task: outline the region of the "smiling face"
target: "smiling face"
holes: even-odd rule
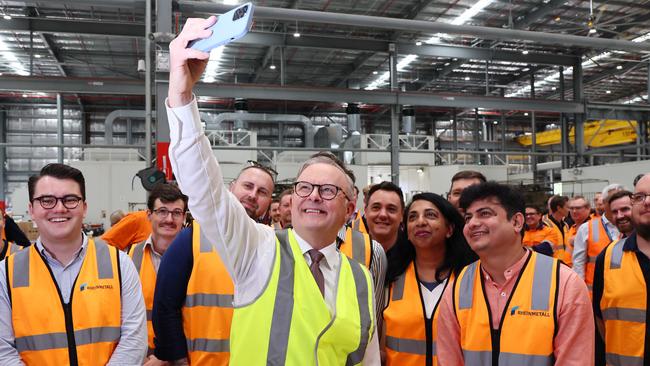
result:
[[[85,201],[80,202],[78,206],[73,209],[69,209],[64,206],[60,200],[57,200],[55,207],[48,209],[44,209],[38,200],[29,203],[28,208],[30,215],[38,228],[41,241],[46,245],[69,245],[72,243],[81,243],[81,232],[83,224],[83,220],[87,211],[87,205]],[[60,179],[49,176],[43,176],[37,182],[34,188],[34,198],[38,198],[44,196],[49,196],[62,197],[72,195],[80,197],[82,196],[79,184],[75,181],[71,179]]]
[[[275,201],[277,202],[272,202],[269,209],[269,214],[273,222],[279,222],[280,220],[280,212],[279,210],[280,202]]]
[[[589,216],[590,212],[590,207],[587,201],[583,198],[576,198],[568,202],[570,203],[568,206],[571,214],[571,218],[573,219],[576,224],[580,224],[586,221]]]
[[[513,246],[517,246],[521,247],[521,231],[523,228],[524,218],[521,213],[515,213],[509,220],[506,211],[496,198],[491,197],[485,199],[475,200],[467,209],[465,215],[465,225],[463,231],[468,244],[481,258],[491,252],[499,252],[503,249],[509,249]]]
[[[650,240],[650,197],[646,197],[640,202],[634,203],[632,211],[632,219],[638,234],[647,240]],[[637,182],[634,190],[635,194],[643,194],[650,195],[650,174],[647,174]]]
[[[402,221],[403,212],[401,199],[396,192],[381,189],[374,192],[370,197],[364,212],[368,226],[368,229],[371,236],[385,247],[393,245],[395,239],[400,225]],[[383,242],[388,240],[393,242]]]
[[[536,208],[530,207],[526,207],[525,210],[525,221],[528,228],[529,229],[536,229],[538,226],[541,220],[541,215],[537,210]]]
[[[631,200],[629,196],[626,196],[610,201],[610,207],[614,221],[614,223],[621,233],[629,234],[633,230],[632,219],[632,205]]]
[[[407,216],[407,233],[409,241],[413,244],[416,250],[424,250],[433,248],[445,244],[445,240],[451,236],[453,232],[453,227],[447,221],[438,208],[432,202],[422,199],[411,203]]]
[[[237,179],[231,185],[230,190],[237,198],[243,206],[249,217],[256,219],[262,216],[267,210],[272,199],[272,194],[274,186],[272,177],[266,172],[259,168],[251,167],[242,171]]]
[[[308,197],[300,197],[294,192],[291,196],[291,214],[292,224],[298,234],[313,245],[317,242],[324,241],[331,242],[336,238],[336,234],[345,222],[347,217],[353,212],[355,204],[345,196],[352,196],[352,189],[345,173],[335,166],[325,163],[316,163],[306,167],[296,180],[320,185],[325,184],[332,184],[343,190],[338,192],[332,200],[323,200],[316,186]]]

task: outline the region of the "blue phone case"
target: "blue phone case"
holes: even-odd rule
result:
[[[205,52],[209,52],[213,49],[226,44],[242,37],[251,29],[254,9],[254,5],[249,2],[231,10],[219,16],[217,22],[208,29],[212,30],[212,34],[209,38],[191,41],[188,47]]]

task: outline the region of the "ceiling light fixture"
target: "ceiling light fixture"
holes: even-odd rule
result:
[[[34,57],[37,58],[41,58],[41,55],[39,54],[35,54]]]
[[[299,33],[298,22],[296,19],[296,27],[295,31],[293,35],[294,38],[298,38],[302,35]]]
[[[623,68],[623,66],[621,65],[617,65],[616,68],[618,70],[622,70]]]
[[[417,45],[415,46],[421,46],[422,44],[422,42],[421,41],[417,41],[415,44]]]
[[[203,77],[203,82],[210,83],[214,82],[218,73],[220,62],[222,58],[225,46],[223,46],[212,50],[210,53],[210,57]]]
[[[469,75],[468,77],[467,75],[465,78],[465,81],[469,81],[470,79]]]
[[[524,116],[528,116],[529,114],[530,113],[526,112],[525,111]]]
[[[526,55],[530,52],[528,50],[524,50],[523,49],[522,54]]]
[[[596,34],[597,32],[598,31],[594,28],[590,28],[589,33],[590,34]]]
[[[378,74],[378,70],[377,72],[376,70],[372,72],[373,75],[377,75]]]
[[[3,19],[7,20],[11,20],[12,18],[10,15],[6,14],[3,16]]]
[[[611,94],[611,91],[610,90],[606,90],[606,94]]]

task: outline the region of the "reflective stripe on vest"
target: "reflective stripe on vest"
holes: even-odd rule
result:
[[[371,249],[372,243],[368,234],[365,234],[350,227],[346,227],[345,239],[341,244],[339,248],[341,252],[345,254],[349,258],[353,259],[369,268],[371,264]]]
[[[482,290],[482,276],[480,272],[480,261],[474,262],[465,268],[454,285],[454,298],[456,314],[461,330],[461,347],[467,365],[491,366],[493,362],[493,349],[499,349],[498,365],[537,365],[544,366],[553,364],[553,345],[556,321],[555,302],[558,289],[559,273],[559,262],[555,259],[532,252],[524,265],[504,310],[499,332],[500,338],[493,338],[491,333],[492,327],[487,303]],[[499,341],[498,345],[492,344]]]
[[[389,348],[402,353],[407,353],[419,355],[426,355],[426,347],[427,349],[426,341],[391,337],[386,335],[386,346]],[[433,346],[434,354],[435,352],[435,343]]]
[[[70,295],[70,305],[65,305],[46,260],[34,245],[19,251],[7,259],[8,278],[12,296],[12,321],[15,337],[15,346],[25,364],[30,365],[53,364],[88,364],[107,363],[120,338],[121,332],[121,283],[118,275],[119,267],[119,252],[97,239],[88,239],[84,257],[74,286]],[[74,339],[74,345],[68,342],[70,338]]]
[[[338,253],[341,262],[336,291],[336,309],[332,309],[333,319],[320,292],[291,230],[276,231],[276,249],[269,281],[260,296],[251,303],[236,308],[231,333],[231,365],[315,365],[319,363],[327,365],[356,365],[361,363],[373,331],[374,319],[370,274],[364,266]]]
[[[586,240],[586,252],[587,260],[585,266],[585,281],[590,292],[592,291],[594,271],[596,259],[600,252],[604,250],[606,246],[610,243],[609,237],[603,225],[604,225],[602,217],[590,219],[587,223],[588,227],[588,236]]]
[[[191,245],[193,258],[192,272],[188,281],[186,297],[182,308],[183,320],[183,325],[188,351],[189,363],[193,365],[207,365],[228,366],[230,356],[230,333],[233,310],[233,302],[234,286],[216,250],[200,229],[199,224],[194,220],[192,227],[192,243],[183,243],[183,245]]]
[[[141,285],[146,311],[148,347],[148,355],[152,354],[155,347],[154,342],[154,337],[155,337],[152,320],[153,301],[156,283],[157,275],[152,259],[152,246],[147,246],[146,241],[132,247],[129,254],[135,266],[138,273]]]
[[[644,350],[645,344],[642,340],[646,333],[647,286],[635,251],[624,251],[624,246],[627,239],[621,239],[608,246],[604,253],[603,274],[603,290],[601,300],[599,304],[604,322],[605,332],[605,349],[607,364],[616,366],[644,365]]]

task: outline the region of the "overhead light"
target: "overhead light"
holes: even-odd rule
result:
[[[524,68],[523,67],[522,72],[527,72],[531,69],[527,68]]]
[[[372,72],[373,75],[377,75],[378,74],[378,70],[377,72],[376,70]]]
[[[624,67],[621,65],[617,65],[616,68],[618,70],[620,70]]]
[[[453,58],[452,61],[454,61],[454,62],[458,61],[458,58]]]
[[[22,98],[27,98],[27,94],[22,94]]]
[[[589,31],[589,34],[593,34],[597,33],[597,30],[595,28],[591,28]]]
[[[469,81],[470,79],[469,75],[468,77],[467,75],[465,78],[466,81]]]
[[[41,58],[41,55],[39,54],[35,54],[34,57],[37,58]]]
[[[444,66],[449,66],[450,64],[451,63],[448,62],[444,63]]]
[[[293,35],[294,38],[298,38],[302,35],[298,32],[295,32]]]
[[[528,116],[529,114],[530,113],[526,112],[525,111],[524,116]]]
[[[606,90],[606,94],[611,94],[611,91],[610,90]]]
[[[417,171],[418,174],[423,174],[424,171],[423,168],[418,168]]]
[[[224,46],[214,49],[210,52],[210,56],[205,70],[203,74],[203,82],[210,83],[215,82],[217,77],[221,59],[223,55],[224,50]],[[144,67],[144,61],[142,64]]]
[[[372,82],[366,87],[363,89],[368,90],[374,90],[379,88],[379,86],[385,83],[389,80],[391,74],[387,71],[380,75]],[[414,54],[410,54],[405,56],[397,63],[396,68],[398,72],[404,71],[407,66],[419,57]]]
[[[272,64],[268,67],[272,70],[275,70],[276,68],[277,67],[273,64]]]
[[[523,49],[522,54],[526,55],[530,52],[528,50],[524,50]]]
[[[10,15],[6,14],[3,16],[3,19],[7,20],[11,20],[12,18]]]
[[[559,22],[561,20],[560,16],[557,16],[554,20],[557,22]]]
[[[494,123],[492,124],[497,125],[498,123],[498,121],[496,120],[492,122]]]
[[[417,45],[415,46],[421,46],[422,44],[422,42],[421,41],[417,41],[415,44]]]
[[[555,87],[550,88],[553,90],[551,91],[554,91],[558,88]]]

